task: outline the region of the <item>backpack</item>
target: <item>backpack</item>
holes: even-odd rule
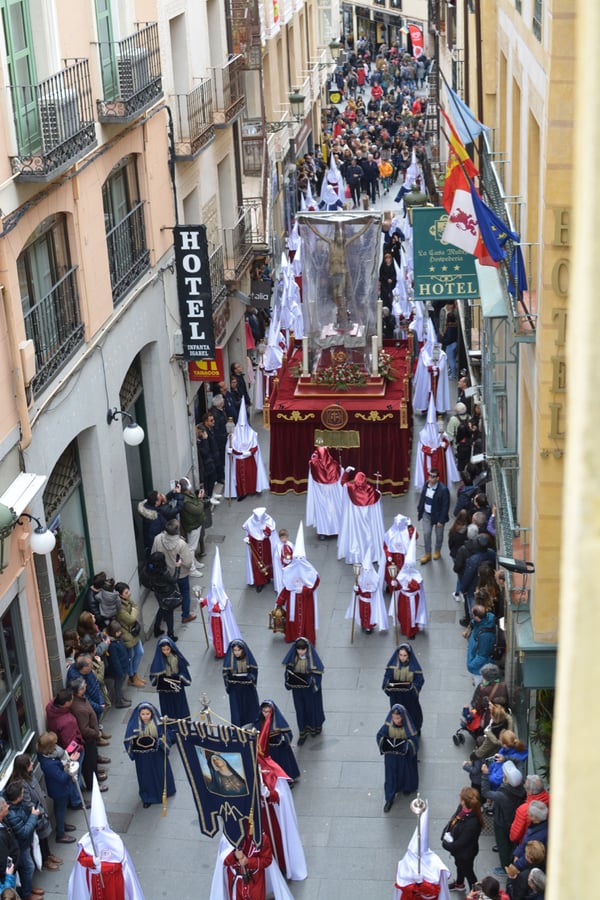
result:
[[[503,630],[497,622],[494,628],[485,628],[480,630],[479,634],[486,633],[494,633],[495,639],[490,654],[491,659],[496,662],[502,660],[506,651],[506,635],[504,629]]]

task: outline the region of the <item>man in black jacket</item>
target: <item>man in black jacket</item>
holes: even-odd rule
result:
[[[438,560],[441,555],[441,550],[443,543],[444,528],[449,519],[448,515],[450,496],[448,488],[440,480],[438,468],[432,468],[429,473],[429,477],[422,489],[418,505],[418,520],[423,522],[423,534],[425,546],[425,553],[420,560],[422,566],[432,559],[432,532],[435,528],[435,549],[433,553],[433,559]]]
[[[353,202],[353,208],[358,208],[360,204],[361,187],[363,176],[363,169],[361,165],[360,166],[358,160],[355,156],[346,170],[345,175],[346,181],[350,189]]]

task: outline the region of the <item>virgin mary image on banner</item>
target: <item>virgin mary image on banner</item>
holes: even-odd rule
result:
[[[206,782],[207,789],[212,793],[223,796],[243,796],[248,794],[248,787],[243,775],[243,762],[240,753],[227,753],[219,754],[206,749],[197,748],[202,772]]]

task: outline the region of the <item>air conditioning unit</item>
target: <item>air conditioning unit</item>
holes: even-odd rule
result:
[[[149,52],[147,48],[136,48],[127,55],[117,58],[121,99],[128,99],[141,91],[150,84],[151,80]]]
[[[50,151],[71,138],[81,130],[77,92],[73,89],[65,91],[59,95],[47,95],[39,98],[39,111],[42,140],[44,151]]]

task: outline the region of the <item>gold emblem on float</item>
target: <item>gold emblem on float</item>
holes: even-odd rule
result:
[[[348,421],[348,414],[344,408],[337,404],[331,404],[323,409],[321,412],[321,422],[325,428],[336,431],[344,428]]]

